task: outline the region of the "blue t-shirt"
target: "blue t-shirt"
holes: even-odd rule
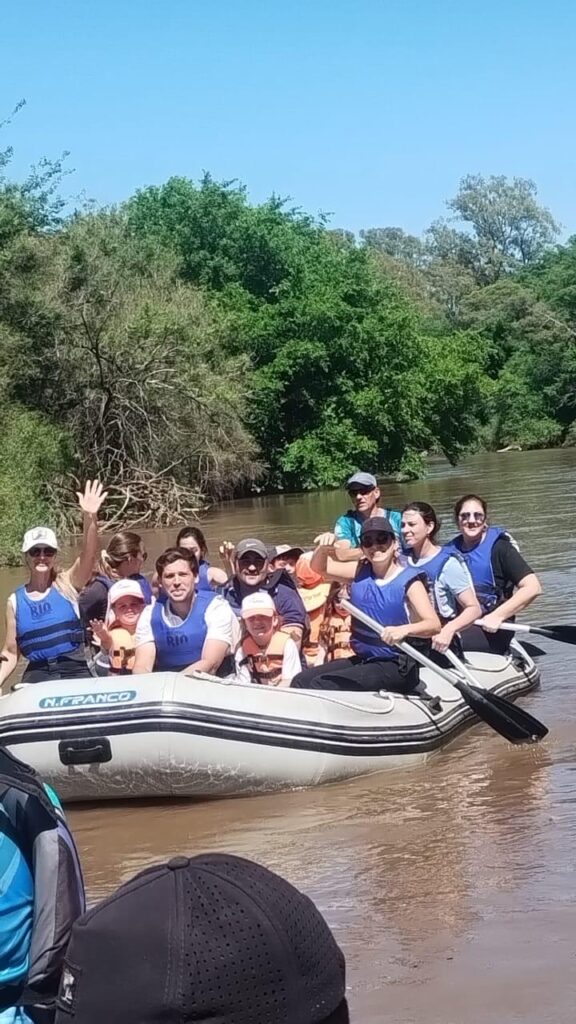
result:
[[[349,510],[339,517],[335,523],[334,532],[337,540],[348,540],[352,548],[358,548],[361,546],[360,541],[361,529],[365,520],[356,510]],[[401,529],[401,524],[402,516],[401,512],[392,510],[382,510],[389,521],[393,529],[398,540],[402,542]]]
[[[5,812],[0,805],[0,984],[17,985],[26,977],[29,964],[29,952],[32,933],[34,909],[34,884],[32,874],[19,848],[11,836],[11,825]],[[30,1019],[23,1009],[14,1007],[0,1012],[0,1024],[28,1024]]]

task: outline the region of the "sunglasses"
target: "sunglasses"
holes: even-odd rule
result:
[[[238,560],[239,567],[245,568],[253,566],[257,569],[262,569],[265,563],[265,559],[260,556],[242,555]]]
[[[29,555],[34,558],[43,556],[46,557],[52,557],[56,554],[56,550],[50,547],[34,547],[28,551]]]
[[[473,521],[480,524],[484,522],[486,518],[485,514],[476,512],[474,513],[464,512],[459,514],[459,520],[463,522]]]
[[[376,545],[386,545],[393,539],[391,534],[386,532],[380,532],[376,533],[370,533],[361,538],[362,547],[370,547]]]
[[[348,490],[349,495],[354,498],[363,495],[371,494],[375,488],[366,486],[364,487],[358,487]]]

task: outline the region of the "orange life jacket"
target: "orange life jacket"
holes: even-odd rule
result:
[[[282,672],[284,652],[287,643],[290,637],[278,629],[273,635],[268,646],[264,649],[258,646],[252,636],[247,636],[242,644],[242,651],[244,655],[244,659],[248,664],[250,672],[256,682],[269,685],[277,682],[282,676]]]
[[[322,605],[308,613],[309,627],[309,631],[305,637],[304,652],[306,658],[310,664],[313,664],[318,652],[318,646],[320,629],[322,624],[325,608],[325,600]]]
[[[109,651],[110,667],[110,674],[131,674],[134,665],[136,649],[135,648],[135,636],[125,629],[120,627],[114,627],[110,629],[110,633],[113,639],[113,648]]]
[[[322,634],[321,641],[326,649],[326,661],[330,661],[345,658],[351,657],[354,653],[350,645],[351,631],[351,621],[350,616],[343,617],[337,614],[335,614],[322,624]]]

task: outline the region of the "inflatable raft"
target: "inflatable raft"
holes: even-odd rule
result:
[[[330,783],[420,761],[477,719],[455,689],[428,669],[421,671],[421,695],[402,696],[389,693],[346,693],[278,689],[207,677],[192,678],[173,673],[49,682],[26,686],[0,699],[0,743],[37,769],[65,801],[175,796],[212,797],[257,793]],[[503,696],[516,697],[538,684],[538,668],[518,645],[510,657],[470,653],[466,658],[481,687]]]

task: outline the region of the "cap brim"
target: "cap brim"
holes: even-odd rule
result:
[[[266,608],[262,608],[260,609],[252,609],[246,612],[241,612],[241,619],[247,619],[252,617],[263,616],[273,618],[276,612],[272,609]]]

